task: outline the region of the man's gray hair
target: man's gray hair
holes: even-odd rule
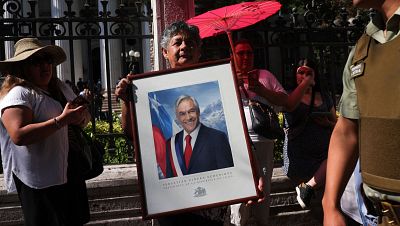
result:
[[[186,34],[190,37],[187,38],[190,38],[194,40],[199,47],[201,46],[201,40],[198,27],[194,25],[190,25],[183,21],[177,21],[171,24],[164,30],[162,38],[160,43],[162,48],[167,49],[169,43],[171,38],[176,35],[179,34]]]
[[[175,110],[176,110],[181,102],[185,100],[192,100],[195,106],[197,112],[200,113],[200,110],[199,105],[197,101],[194,97],[187,95],[183,95],[179,96],[175,103]]]

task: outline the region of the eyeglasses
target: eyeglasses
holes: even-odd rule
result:
[[[239,51],[235,53],[239,56],[245,56],[243,55],[252,56],[254,54],[253,51]]]
[[[27,59],[29,64],[33,65],[34,66],[39,66],[43,64],[51,64],[51,66],[54,62],[54,60],[49,56],[43,55],[45,56],[33,56]]]

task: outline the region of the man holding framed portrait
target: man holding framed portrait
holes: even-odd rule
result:
[[[200,57],[200,53],[201,41],[197,27],[189,25],[184,22],[176,22],[167,27],[164,32],[161,44],[163,50],[163,54],[172,68],[179,68],[197,63]],[[159,222],[161,226],[172,225],[218,225],[222,226],[227,211],[226,207],[204,209],[199,211],[182,213],[176,214],[174,213],[168,216],[159,218]],[[127,101],[127,86],[134,77],[133,75],[128,75],[127,78],[121,79],[116,88],[115,94],[123,100],[122,115],[122,125],[126,133],[132,138],[133,133],[132,128],[130,127],[132,118],[130,116],[127,110],[129,105]],[[199,112],[192,112],[192,110],[184,110],[183,114],[188,115],[189,113],[196,115],[194,122],[190,122],[190,126],[182,126],[189,131],[194,128],[200,131],[203,127],[199,122],[197,115],[199,116]],[[223,147],[227,145],[222,145],[217,149],[222,149],[221,153],[225,153],[224,162],[221,166],[211,167],[210,169],[224,168],[233,165],[232,156],[225,155],[228,153],[228,148]],[[262,190],[262,181],[261,179],[257,189]],[[192,152],[196,148],[196,144],[194,144]],[[182,137],[182,150],[184,141]],[[263,201],[263,196],[258,201]],[[162,143],[159,147],[164,147]],[[212,143],[220,143],[218,141],[214,142]],[[249,179],[253,181],[253,177]],[[179,117],[179,110],[178,112],[178,119]],[[164,77],[163,75],[158,78]],[[229,142],[227,144],[229,147]]]

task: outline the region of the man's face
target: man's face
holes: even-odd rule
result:
[[[181,101],[176,110],[176,116],[181,125],[186,132],[190,134],[196,128],[199,123],[199,118],[200,114],[199,113],[196,109],[196,107],[194,103],[191,99],[186,99],[182,101]]]
[[[164,57],[168,60],[172,68],[180,67],[190,65],[198,62],[200,57],[200,48],[194,40],[187,35],[183,34],[177,34],[171,38],[166,49],[163,49],[163,53]]]
[[[248,44],[246,43],[243,43],[236,45],[235,49],[234,53],[235,52],[237,62],[236,63],[236,70],[240,72],[247,72],[253,69],[254,65],[254,55],[252,47]]]

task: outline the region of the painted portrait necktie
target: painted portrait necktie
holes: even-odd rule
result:
[[[188,134],[185,138],[186,143],[185,148],[184,154],[186,167],[188,169],[191,156],[192,152],[191,140],[191,136],[189,135]]]

